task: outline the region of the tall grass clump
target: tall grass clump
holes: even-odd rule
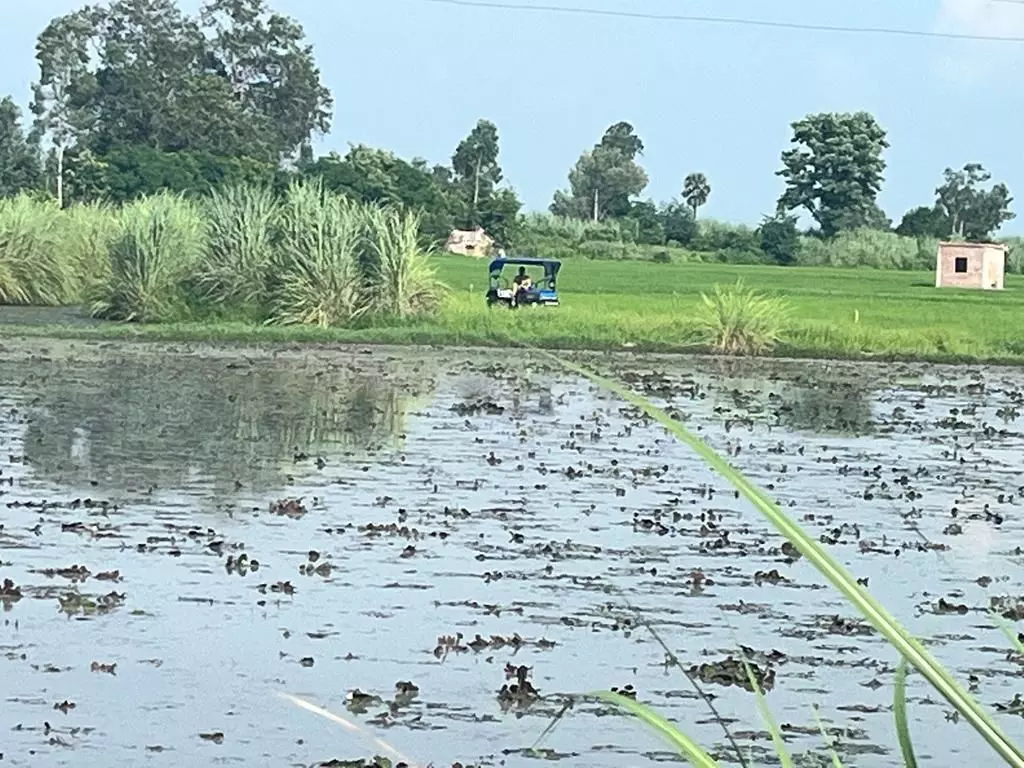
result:
[[[726,287],[716,283],[712,295],[701,293],[702,301],[696,316],[699,337],[706,346],[717,353],[732,355],[756,355],[770,351],[780,339],[787,326],[790,313],[789,305],[782,299],[761,294],[738,281],[734,285]]]
[[[369,309],[373,314],[396,318],[406,318],[437,309],[443,290],[443,286],[430,259],[430,251],[421,247],[419,214],[388,207],[364,206],[365,238],[363,255],[360,261],[362,276],[370,294]]]
[[[120,210],[106,203],[92,203],[76,204],[62,211],[56,221],[56,232],[67,268],[73,272],[74,292],[66,298],[70,301],[81,302],[108,279],[110,266],[109,251],[114,238],[118,231]]]
[[[207,249],[196,280],[199,296],[221,314],[250,316],[258,312],[265,300],[269,276],[274,264],[276,237],[282,205],[269,187],[232,185],[215,191],[204,203],[203,212],[208,221]]]
[[[324,189],[321,181],[293,182],[289,187],[278,218],[278,241],[275,253],[270,315],[267,322],[285,325],[303,324],[323,327],[345,325],[365,314],[370,307],[366,287],[361,278],[359,262],[363,240],[363,217],[360,205]]]
[[[115,320],[145,322],[166,322],[181,319],[189,314],[185,285],[203,257],[206,246],[206,221],[197,205],[178,195],[162,193],[127,204],[121,211],[116,231],[110,243],[108,273],[95,291],[91,305],[94,316]]]
[[[0,200],[0,304],[41,305],[59,305],[73,299],[78,283],[75,271],[63,248],[56,222],[62,214],[56,203],[41,201],[22,195],[11,199]]]

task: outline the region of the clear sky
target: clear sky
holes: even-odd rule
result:
[[[482,116],[498,124],[505,175],[531,209],[545,209],[576,158],[614,121],[629,120],[648,147],[642,161],[652,180],[646,194],[662,201],[677,195],[686,172],[700,170],[708,175],[713,193],[702,215],[751,223],[772,210],[781,188],[779,155],[789,142],[791,122],[814,110],[872,111],[889,133],[888,169],[880,203],[896,221],[911,206],[930,203],[944,167],[979,161],[1021,198],[1020,216],[1001,231],[1024,232],[1024,155],[1020,131],[1024,113],[1013,92],[1023,81],[1024,44],[788,30],[702,23],[586,16],[553,12],[462,7],[419,0],[272,0],[272,6],[303,23],[336,103],[333,131],[320,148],[344,151],[351,141],[447,163],[456,144]],[[897,28],[1024,37],[1024,3],[1001,0],[517,0],[526,5],[556,5],[658,14],[710,15],[842,26]],[[27,104],[35,72],[34,39],[50,18],[81,6],[81,0],[6,0],[0,35],[0,92]],[[194,11],[200,0],[181,0],[185,10]]]

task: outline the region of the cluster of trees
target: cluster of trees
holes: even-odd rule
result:
[[[295,176],[322,177],[328,188],[363,201],[387,201],[421,209],[424,234],[442,240],[452,228],[484,227],[504,245],[514,248],[523,208],[500,167],[498,129],[482,119],[454,150],[449,165],[433,165],[422,159],[404,160],[385,150],[356,145],[345,155],[312,156],[312,139],[330,130],[333,103],[299,23],[270,9],[266,0],[205,0],[194,17],[182,12],[175,0],[111,0],[54,19],[41,34],[35,47],[40,79],[33,84],[32,125],[22,128],[20,110],[11,98],[0,101],[0,197],[32,189],[56,197],[61,204],[106,199],[119,204],[163,189],[201,193],[231,182],[266,182],[282,187]],[[885,174],[886,132],[869,113],[815,113],[793,124],[792,146],[781,154],[784,189],[774,211],[757,227],[765,252],[781,263],[791,261],[797,237],[797,213],[804,210],[815,222],[813,233],[827,239],[854,229],[892,230],[892,223],[876,202]],[[645,146],[629,122],[611,125],[593,147],[584,151],[568,173],[569,188],[555,193],[550,212],[578,220],[623,222],[641,243],[687,245],[695,238],[697,214],[712,192],[706,175],[693,172],[683,180],[678,198],[660,205],[641,198],[650,178],[639,162]],[[894,231],[907,236],[987,239],[1012,217],[1010,191],[973,162],[958,171],[947,168],[933,204],[908,211]]]
[[[935,204],[909,210],[896,227],[876,202],[884,180],[884,152],[889,146],[885,131],[870,113],[814,113],[793,124],[792,146],[781,153],[782,167],[777,173],[786,184],[773,213],[763,219],[756,231],[761,251],[777,263],[793,263],[799,244],[798,212],[806,212],[815,223],[810,233],[829,240],[844,232],[863,230],[891,231],[908,237],[990,239],[1003,223],[1015,217],[1010,210],[1011,197],[1006,184],[998,183],[985,188],[992,176],[978,163],[969,163],[961,170],[945,169],[943,181],[935,190]],[[551,212],[574,218],[634,220],[638,243],[691,245],[697,233],[696,220],[699,208],[707,202],[711,189],[705,174],[693,173],[685,178],[679,199],[660,206],[638,199],[649,179],[636,160],[643,153],[643,143],[628,123],[618,123],[610,127],[594,148],[584,152],[569,174],[570,190],[556,192]]]
[[[390,201],[425,210],[424,227],[432,238],[446,236],[451,227],[483,226],[503,237],[522,207],[511,189],[501,188],[497,128],[482,120],[454,151],[450,167],[430,166],[424,160],[402,160],[389,152],[357,145],[346,154],[313,158],[312,139],[330,130],[333,102],[299,23],[272,10],[265,0],[205,0],[194,17],[184,13],[175,0],[113,0],[101,6],[90,6],[52,20],[37,40],[38,81],[33,84],[32,124],[23,129],[21,112],[12,98],[0,100],[0,197],[30,190],[54,196],[62,205],[104,199],[118,204],[161,190],[204,192],[232,182],[270,183],[282,188],[296,176],[322,176],[330,188],[365,201]]]

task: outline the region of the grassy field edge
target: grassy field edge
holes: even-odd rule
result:
[[[238,344],[245,345],[276,344],[410,346],[476,348],[503,348],[508,346],[508,332],[498,329],[458,330],[435,326],[384,326],[365,328],[324,328],[308,326],[271,326],[234,322],[219,323],[189,322],[162,324],[108,323],[93,325],[52,325],[12,324],[0,325],[0,340],[35,339]],[[881,351],[858,350],[846,345],[831,346],[790,340],[779,344],[767,357],[774,359],[791,359],[878,362],[900,362],[1024,366],[1024,355],[997,355],[939,351],[897,346]],[[659,341],[643,340],[625,345],[612,338],[605,341],[591,337],[577,341],[562,334],[530,339],[531,346],[552,351],[639,354],[707,355],[712,353],[706,345],[684,341]]]

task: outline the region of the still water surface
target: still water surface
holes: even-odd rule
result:
[[[771,762],[772,750],[751,694],[728,681],[723,663],[743,645],[775,680],[767,701],[805,765],[829,764],[813,711],[815,704],[847,766],[899,766],[890,710],[895,657],[806,563],[788,558],[781,537],[689,452],[622,402],[539,362],[459,350],[303,349],[3,341],[0,345],[0,576],[14,583],[0,602],[0,748],[4,765],[310,765],[380,753],[374,744],[275,696],[291,692],[340,714],[420,764],[533,765],[527,751],[561,707],[557,698],[522,708],[498,700],[508,664],[529,666],[531,682],[543,696],[628,686],[727,761],[738,762],[705,704],[630,609],[652,623],[685,668],[705,664],[705,689],[753,765]],[[1018,420],[1024,376],[1011,370],[783,362],[723,365],[696,358],[594,357],[588,361],[663,402],[804,522],[991,707],[1022,692],[1019,662],[984,611],[995,598],[1021,599],[1021,472],[1024,443]],[[674,760],[663,744],[638,724],[599,705],[581,704],[544,740],[545,756],[567,766],[607,768]],[[925,764],[986,763],[985,747],[917,675],[908,692],[918,753]],[[1003,715],[1004,728],[1024,738],[1021,719]],[[417,685],[419,694],[395,697],[398,682]],[[352,690],[379,697],[351,706]],[[233,567],[243,553],[260,567]]]

